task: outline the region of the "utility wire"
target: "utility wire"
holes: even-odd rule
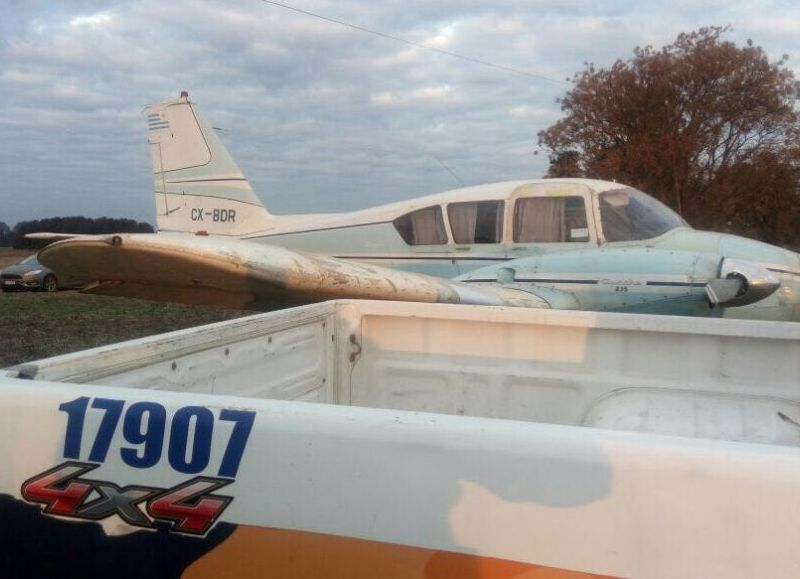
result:
[[[418,48],[435,52],[476,64],[493,68],[521,75],[566,85],[571,83],[554,78],[509,66],[499,64],[463,55],[449,51],[433,47],[390,34],[370,29],[357,25],[318,14],[272,0],[261,0],[262,2],[342,26],[398,42]]]
[[[449,173],[460,187],[464,187],[464,183],[451,167],[450,167],[441,159],[437,156],[429,153],[431,157],[432,157]]]

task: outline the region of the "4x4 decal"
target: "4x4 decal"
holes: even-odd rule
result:
[[[135,485],[121,487],[112,482],[83,478],[85,474],[97,468],[98,464],[69,461],[26,480],[21,487],[21,495],[27,502],[45,504],[43,512],[47,514],[98,521],[116,514],[131,525],[142,527],[154,527],[157,522],[169,522],[171,532],[199,535],[206,534],[234,498],[211,493],[229,484],[234,480],[199,476],[168,489]]]

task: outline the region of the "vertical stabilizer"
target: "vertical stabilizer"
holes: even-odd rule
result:
[[[203,120],[187,93],[183,92],[179,98],[149,106],[147,112],[150,146],[153,168],[158,229],[162,231],[203,232],[213,235],[244,235],[269,228],[274,220],[253,191],[249,183],[211,127]]]

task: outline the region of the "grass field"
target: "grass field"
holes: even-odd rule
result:
[[[151,302],[143,300],[86,295],[73,291],[62,291],[52,294],[36,292],[0,292],[0,368],[24,362],[140,337],[248,315],[254,312]],[[31,252],[0,248],[0,269],[15,262]]]

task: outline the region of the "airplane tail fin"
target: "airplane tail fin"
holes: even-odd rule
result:
[[[158,227],[160,231],[175,231],[238,236],[269,228],[275,219],[266,209],[251,188],[249,183],[214,131],[201,116],[186,92],[182,92],[179,98],[147,106],[150,150],[152,159]]]

